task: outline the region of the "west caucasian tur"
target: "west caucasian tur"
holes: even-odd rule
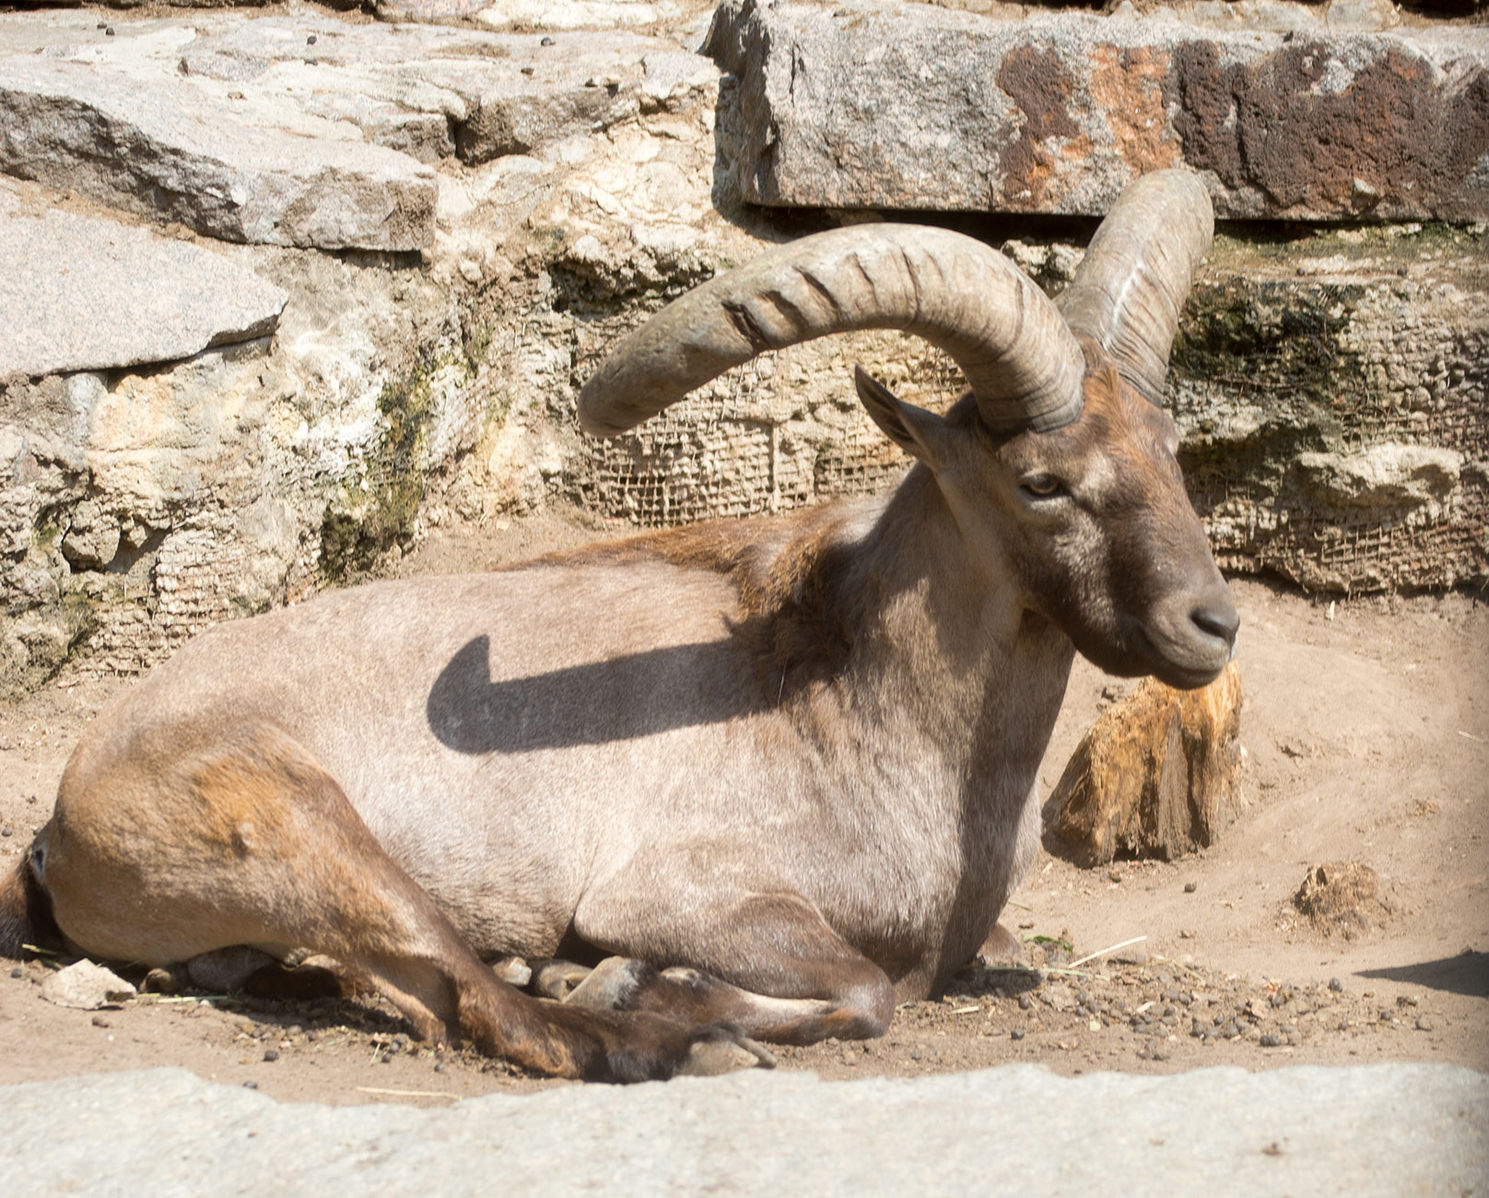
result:
[[[999,253],[954,232],[897,224],[860,225],[801,239],[697,288],[624,340],[580,394],[580,420],[591,433],[618,433],[756,354],[847,329],[907,329],[949,352],[971,388],[942,417],[903,403],[860,369],[856,389],[870,416],[916,463],[891,494],[773,517],[702,524],[563,554],[482,576],[379,582],[208,631],[111,704],[90,727],[66,767],[51,820],[0,888],[0,953],[50,936],[95,957],[165,968],[232,946],[325,954],[384,992],[423,1037],[464,1036],[485,1051],[550,1074],[627,1081],[716,1066],[719,1054],[769,1056],[755,1043],[882,1035],[898,1000],[934,995],[987,937],[1036,851],[1036,776],[1077,649],[1106,670],[1192,687],[1209,682],[1231,657],[1239,619],[1181,482],[1174,423],[1158,406],[1181,305],[1212,232],[1210,203],[1194,175],[1162,171],[1135,182],[1099,229],[1073,284],[1055,304]],[[506,954],[602,961],[566,1003],[531,996],[499,980],[487,962]]]

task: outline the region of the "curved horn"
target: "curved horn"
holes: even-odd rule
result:
[[[789,243],[742,267],[724,273],[667,306],[615,349],[579,393],[581,427],[595,435],[612,435],[633,427],[718,375],[768,349],[778,349],[833,333],[870,328],[895,328],[914,333],[948,352],[967,377],[985,422],[996,431],[1031,426],[1044,432],[1072,422],[1080,413],[1084,362],[1078,343],[1052,302],[1002,255],[974,239],[945,230],[900,224],[873,224],[832,230]]]
[[[1170,350],[1182,308],[1197,268],[1213,237],[1213,214],[1208,194],[1196,173],[1178,169],[1155,172],[1141,177],[1124,191],[1096,232],[1072,283],[1056,302],[1072,329],[1097,340],[1112,358],[1121,376],[1154,404],[1161,403]]]

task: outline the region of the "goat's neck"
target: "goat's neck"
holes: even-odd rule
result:
[[[1064,692],[1074,648],[1061,631],[1028,608],[1010,572],[997,562],[973,561],[957,523],[929,472],[918,467],[876,513],[861,509],[839,529],[847,543],[837,564],[824,553],[821,567],[833,570],[832,580],[819,593],[832,612],[824,623],[842,629],[845,657],[814,699],[803,693],[806,702],[847,702],[874,727],[929,755],[963,780],[965,793],[986,791],[977,781],[994,777],[1031,784]]]

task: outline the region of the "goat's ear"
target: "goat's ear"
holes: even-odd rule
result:
[[[942,451],[946,437],[946,426],[942,417],[899,399],[860,365],[855,365],[855,384],[860,399],[872,419],[888,437],[913,457],[931,467],[936,467],[944,456]]]

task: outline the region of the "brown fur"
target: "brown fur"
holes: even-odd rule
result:
[[[537,564],[567,565],[617,565],[650,559],[687,569],[701,569],[729,576],[737,589],[738,606],[729,626],[739,645],[753,655],[766,700],[781,703],[835,673],[849,657],[857,606],[846,603],[845,577],[856,559],[840,509],[831,505],[778,516],[765,516],[741,521],[713,520],[540,557]]]
[[[53,950],[63,948],[63,938],[52,916],[50,899],[34,878],[27,855],[23,855],[10,872],[0,879],[0,958],[20,959],[29,947]]]

